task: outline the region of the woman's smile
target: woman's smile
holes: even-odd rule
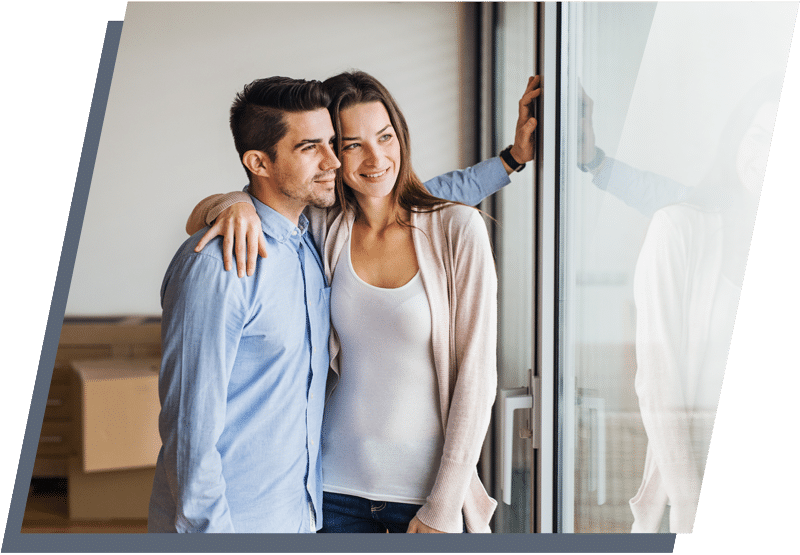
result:
[[[340,114],[342,133],[341,161],[344,182],[359,196],[381,198],[389,196],[394,189],[399,171],[401,158],[399,141],[393,128],[387,110],[381,102],[375,101],[354,105],[342,110]]]

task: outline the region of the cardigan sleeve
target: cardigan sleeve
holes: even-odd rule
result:
[[[189,217],[186,224],[186,230],[189,235],[192,235],[207,225],[211,225],[221,213],[227,208],[238,202],[247,202],[253,204],[248,193],[241,191],[235,191],[224,194],[214,194],[200,201],[195,207]]]
[[[479,212],[469,207],[453,207],[457,214],[467,216],[451,218],[445,231],[449,232],[454,264],[452,271],[456,294],[456,308],[453,322],[456,360],[455,377],[450,380],[450,405],[446,425],[442,459],[432,491],[416,516],[425,524],[443,532],[462,533],[462,509],[490,422],[497,384],[496,353],[497,329],[497,276],[487,231]]]
[[[670,531],[674,533],[691,532],[699,498],[701,479],[692,442],[692,400],[687,397],[688,362],[686,349],[689,342],[699,340],[690,334],[686,312],[688,289],[692,279],[687,261],[687,254],[692,237],[683,232],[666,211],[657,211],[650,225],[637,264],[634,279],[634,296],[637,313],[636,336],[636,353],[637,365],[635,385],[644,426],[655,461],[671,506]]]

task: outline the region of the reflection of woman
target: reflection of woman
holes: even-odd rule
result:
[[[337,178],[337,206],[315,214],[311,227],[323,226],[328,231],[321,248],[331,286],[332,333],[331,366],[337,376],[330,378],[323,430],[324,532],[486,532],[496,504],[485,492],[475,469],[489,421],[496,388],[496,275],[485,225],[477,210],[430,196],[411,168],[407,125],[395,101],[382,85],[364,72],[338,74],[324,82],[333,99],[331,110],[342,168]],[[530,135],[536,122],[523,118],[517,136]],[[538,93],[532,80],[523,99],[528,104]],[[186,226],[191,231],[202,226],[202,221]]]
[[[630,502],[634,517],[633,532],[666,531],[666,519],[671,533],[691,532],[693,524],[736,311],[769,144],[777,108],[777,95],[780,89],[770,82],[757,87],[740,105],[722,135],[718,157],[708,178],[692,192],[688,201],[656,210],[651,222],[635,269],[634,294],[637,312],[636,346],[637,366],[635,385],[648,442],[642,485]]]

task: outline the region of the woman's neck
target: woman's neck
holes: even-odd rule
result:
[[[407,221],[409,215],[394,200],[392,196],[380,198],[368,197],[361,195],[356,195],[356,199],[359,209],[356,223],[378,233],[396,224],[399,216],[402,220]]]

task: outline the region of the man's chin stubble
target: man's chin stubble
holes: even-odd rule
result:
[[[310,204],[315,207],[320,209],[329,208],[334,205],[335,201],[335,195],[331,195],[330,197],[324,197],[322,198],[318,197],[311,200]]]

